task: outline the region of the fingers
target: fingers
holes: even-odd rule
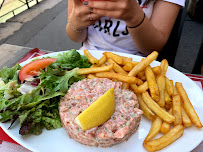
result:
[[[115,8],[115,2],[111,1],[84,1],[83,4],[91,8],[101,9],[106,10],[111,10],[111,11],[115,10],[116,6]]]
[[[83,0],[73,0],[74,4],[78,6],[83,5]]]
[[[123,17],[126,13],[128,9],[128,4],[125,2],[128,2],[124,0],[122,1],[117,2],[119,1],[84,1],[83,4],[88,7],[94,9],[91,11],[101,16],[109,16],[115,18],[122,19]]]
[[[88,17],[89,21],[93,21],[94,22],[98,20],[100,17],[101,19],[101,16],[95,13],[90,13],[89,15],[89,19]]]

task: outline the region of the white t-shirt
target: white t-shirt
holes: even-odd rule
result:
[[[112,18],[109,21],[109,17],[102,17],[101,19],[96,22],[92,25],[88,27],[88,35],[87,39],[83,42],[83,47],[79,49],[83,50],[85,49],[92,50],[98,50],[113,51],[127,53],[139,55],[143,56],[142,55],[137,49],[132,39],[131,38],[124,21]],[[153,9],[154,1],[151,1],[147,6],[143,6],[143,5],[145,1],[142,0],[142,4],[140,5],[142,8],[147,17],[150,19]],[[177,4],[184,7],[185,4],[185,0],[163,0],[165,1]]]

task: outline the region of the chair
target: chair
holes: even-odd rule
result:
[[[184,20],[186,13],[186,8],[188,7],[183,7],[185,8],[180,9],[180,11],[178,15],[175,23],[172,30],[169,38],[165,46],[161,52],[160,52],[158,57],[157,60],[160,61],[164,59],[167,59],[170,66],[173,66],[174,64],[175,58],[179,43],[181,34],[182,32],[184,21]]]

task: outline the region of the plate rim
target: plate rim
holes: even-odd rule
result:
[[[19,141],[16,135],[12,134],[8,129],[1,125],[4,124],[0,122],[0,125],[1,127],[4,131],[8,135],[15,141],[22,146],[32,151],[37,151],[37,150],[33,148],[33,147],[23,143],[24,142]],[[49,57],[54,56],[60,54],[64,54],[62,53],[67,52],[71,50],[64,50],[66,51],[53,52],[43,55],[33,58],[27,60],[19,64],[22,66],[26,65],[27,64],[37,58]],[[125,53],[118,52],[112,51],[96,50],[87,50],[91,53],[92,51],[101,53],[102,52],[110,52],[115,53],[119,55],[128,56],[133,56],[134,58],[138,58],[140,60],[146,57],[142,57],[137,55]],[[183,73],[174,68],[170,66],[168,67],[173,70],[174,70],[179,73],[183,76],[198,89],[202,94],[203,96],[203,92],[197,85],[197,84]],[[203,140],[203,135],[201,139],[200,137],[198,141],[197,139],[193,147],[190,147],[192,148],[187,150],[190,151],[191,151],[197,147]],[[77,51],[81,54],[84,55],[83,50],[75,50]],[[155,60],[151,63],[157,62],[155,63],[160,63],[160,62]]]

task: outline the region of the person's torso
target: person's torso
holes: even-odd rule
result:
[[[99,50],[123,52],[126,53],[137,54],[139,53],[133,41],[130,36],[130,34],[127,29],[126,25],[124,21],[112,18],[106,17],[102,17],[101,19],[96,22],[92,25],[88,27],[88,35],[87,39],[83,44],[83,48],[85,48],[91,50]],[[154,3],[154,1],[151,2],[146,6],[143,5],[145,1],[144,0],[140,6],[142,7],[142,8],[147,17],[149,18],[151,17]]]

